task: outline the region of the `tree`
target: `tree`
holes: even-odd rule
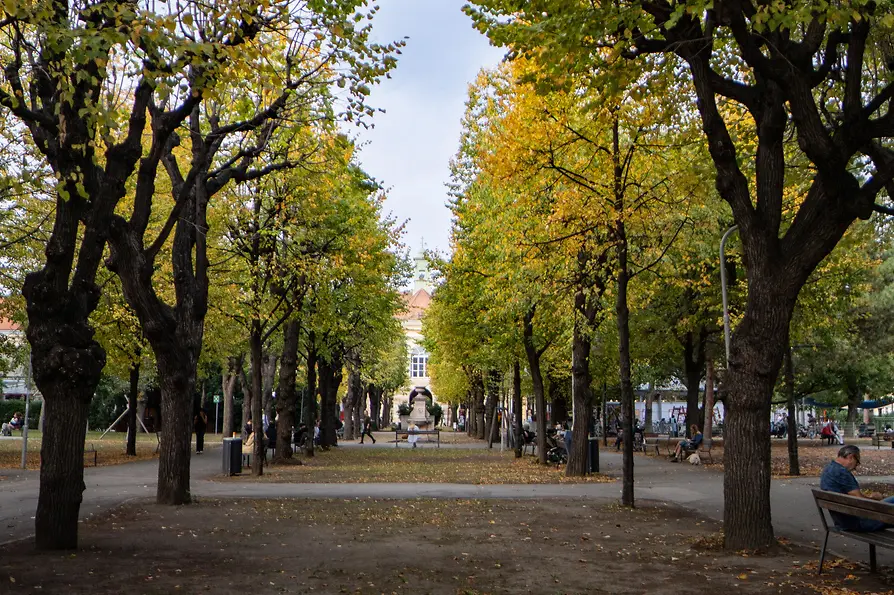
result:
[[[892,94],[891,61],[880,41],[891,34],[891,3],[863,2],[846,5],[789,2],[772,5],[737,2],[624,2],[597,5],[548,2],[526,7],[508,0],[477,0],[469,10],[477,26],[497,43],[511,45],[514,53],[536,57],[546,77],[553,76],[561,83],[570,72],[611,79],[628,58],[636,62],[647,79],[656,59],[688,66],[691,88],[680,97],[695,99],[716,174],[717,191],[730,206],[738,228],[748,275],[748,296],[744,315],[733,336],[727,382],[725,502],[725,545],[732,549],[771,547],[774,543],[770,512],[769,407],[774,385],[788,341],[789,323],[801,287],[855,219],[893,210],[875,202],[894,178],[894,157],[889,144],[894,131],[894,111],[888,109]],[[783,217],[787,149],[814,172],[811,184],[789,216]],[[736,143],[731,127],[748,126],[757,144]],[[749,115],[745,121],[722,108],[731,102]]]
[[[303,90],[340,81],[351,88],[351,114],[366,112],[362,100],[370,82],[385,74],[394,63],[390,48],[367,43],[369,27],[355,24],[355,2],[319,4],[316,12],[292,12],[289,4],[245,1],[209,7],[195,2],[166,3],[80,2],[7,3],[0,13],[0,34],[4,39],[0,104],[28,129],[36,150],[32,157],[46,163],[56,180],[54,220],[42,268],[28,276],[23,287],[29,318],[27,337],[32,346],[35,380],[47,402],[46,431],[42,447],[41,489],[35,520],[37,546],[46,549],[75,548],[83,481],[82,458],[87,409],[106,359],[88,320],[100,297],[96,277],[109,237],[115,247],[109,264],[121,275],[125,295],[140,320],[156,355],[168,428],[163,434],[158,495],[160,503],[188,502],[190,405],[207,291],[204,240],[196,228],[203,228],[206,200],[230,180],[253,176],[252,164],[266,145],[254,142],[251,137],[278,119]],[[226,105],[234,117],[224,124],[219,84],[225,71],[229,75],[266,74],[281,92],[275,97],[263,97],[244,121],[238,109],[255,103],[248,93],[237,90],[242,104]],[[151,287],[155,259],[175,228],[172,248],[178,305],[168,307]],[[146,238],[159,167],[163,162],[173,182],[174,207],[157,237]],[[191,166],[185,175],[176,164],[177,129],[185,124],[190,135]],[[114,212],[136,172],[134,206],[129,219]],[[275,60],[270,52],[275,47],[292,48],[294,55]],[[144,151],[142,137],[149,126],[152,145]]]

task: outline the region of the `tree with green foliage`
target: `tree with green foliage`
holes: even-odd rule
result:
[[[349,87],[351,118],[370,112],[363,102],[371,84],[394,66],[393,47],[371,44],[362,2],[319,2],[307,7],[281,2],[247,0],[209,6],[194,2],[57,2],[6,3],[0,11],[0,34],[4,41],[0,105],[26,129],[35,150],[26,155],[43,163],[55,179],[53,225],[41,268],[28,276],[24,284],[35,380],[47,402],[46,431],[42,445],[41,488],[35,520],[37,547],[44,549],[76,548],[78,514],[84,488],[82,460],[87,410],[106,359],[88,320],[101,295],[96,280],[108,239],[114,245],[109,265],[121,276],[124,293],[139,319],[156,356],[167,428],[163,436],[157,496],[160,503],[178,504],[189,501],[189,445],[192,393],[207,301],[207,260],[204,238],[207,199],[232,180],[249,180],[277,169],[271,162],[257,166],[284,116],[288,118],[294,105],[334,83]],[[156,258],[172,236],[173,276],[177,289],[174,307],[162,300],[152,285]],[[173,205],[159,234],[146,235],[162,168],[170,177]],[[129,217],[116,211],[135,174],[134,202]],[[259,95],[238,82],[251,78],[266,89]],[[185,171],[179,131],[189,137]]]
[[[748,284],[746,311],[733,337],[727,378],[725,504],[725,545],[732,549],[755,549],[775,545],[770,510],[769,404],[788,342],[789,324],[800,289],[857,218],[869,218],[873,212],[893,213],[894,209],[876,201],[894,192],[893,110],[889,109],[894,90],[894,61],[889,42],[894,19],[891,2],[862,1],[845,5],[793,1],[770,5],[745,2],[642,2],[635,0],[600,5],[549,1],[532,5],[509,0],[476,0],[468,11],[477,26],[497,44],[510,46],[512,55],[527,55],[541,66],[540,82],[562,84],[572,75],[592,76],[597,85],[610,85],[632,66],[642,69],[636,85],[647,86],[657,64],[688,67],[690,88],[680,87],[680,95],[656,97],[655,101],[695,102],[716,173],[716,185],[721,198],[730,205],[741,239]],[[787,165],[793,161],[811,169],[814,175],[801,199],[791,211],[784,213]],[[737,142],[732,127],[748,127],[752,142]]]

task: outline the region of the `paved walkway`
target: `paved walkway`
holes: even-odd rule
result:
[[[221,480],[220,470],[222,466],[220,447],[207,448],[205,454],[192,457],[192,494],[199,497],[291,498],[365,497],[405,499],[415,497],[450,498],[583,498],[610,501],[620,498],[621,482],[589,484],[474,485],[466,484],[394,484],[374,483],[352,484],[297,484],[255,483]],[[637,456],[635,460],[635,499],[672,503],[697,511],[711,518],[723,520],[723,472],[682,464],[671,464],[664,458]],[[154,498],[157,473],[157,461],[145,461],[123,465],[85,469],[86,489],[81,511],[84,518],[134,498]],[[818,478],[773,479],[771,496],[775,534],[801,543],[819,545],[822,537],[818,515],[810,490],[818,485]],[[37,471],[3,471],[0,475],[7,477],[0,484],[0,543],[24,538],[33,533],[33,520],[38,491]],[[834,551],[850,559],[863,560],[867,559],[867,546],[834,536],[830,544]],[[603,450],[600,459],[603,473],[619,477],[621,473],[621,456],[612,450]],[[394,444],[379,440],[375,446],[344,443],[341,448],[394,448]],[[881,564],[894,565],[894,552],[879,551]],[[481,448],[481,445],[445,445],[441,448]],[[894,481],[894,478],[876,477],[874,481]]]

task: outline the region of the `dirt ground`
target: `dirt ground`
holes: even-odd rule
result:
[[[511,501],[387,500],[327,500],[203,501],[186,507],[166,508],[147,503],[132,503],[81,525],[80,550],[73,553],[35,553],[28,542],[0,548],[0,593],[133,594],[203,593],[426,594],[446,595],[600,593],[648,593],[681,595],[708,593],[811,593],[844,594],[888,592],[894,585],[848,562],[834,560],[827,575],[816,577],[816,551],[784,544],[774,555],[727,554],[719,551],[718,524],[673,507],[645,504],[635,511],[589,500]]]

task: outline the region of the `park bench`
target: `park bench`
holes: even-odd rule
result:
[[[703,440],[696,450],[687,448],[683,449],[682,454],[684,460],[693,454],[698,453],[700,457],[703,461],[706,457],[710,464],[713,464],[713,459],[711,453],[713,445],[712,443],[707,443]]]
[[[98,466],[98,452],[93,444],[90,444],[89,447],[85,447],[84,456],[84,465],[86,468],[87,464],[91,457],[92,457],[94,467]]]
[[[673,451],[669,448],[670,438],[667,434],[663,435],[655,433],[644,433],[644,451],[647,455],[654,449],[656,456],[661,456],[661,449],[663,446],[665,451],[669,456]]]
[[[885,434],[874,434],[872,437],[872,445],[877,447],[878,450],[882,444],[890,442],[893,449],[894,447],[894,438],[889,437]]]
[[[856,532],[843,530],[835,526],[831,519],[827,521],[825,510],[876,520],[887,524],[894,525],[894,504],[888,503],[842,494],[815,489],[812,492],[826,533],[820,555],[818,574],[822,571],[829,534],[834,533],[852,538],[869,544],[870,570],[876,573],[876,546],[894,550],[894,532],[886,530],[871,532]]]
[[[401,439],[402,434],[407,436],[412,435],[437,435],[437,447],[440,447],[440,429],[435,429],[433,430],[416,430],[412,431],[408,430],[395,430],[395,447],[397,448],[399,443]]]

